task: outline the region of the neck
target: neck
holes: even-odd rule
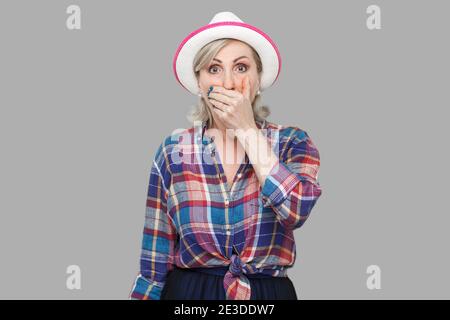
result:
[[[210,129],[214,129],[215,130],[220,131],[220,132],[222,136],[223,140],[226,140],[226,129],[227,129],[223,124],[223,123],[215,121],[214,117],[212,120],[212,125],[211,123]]]

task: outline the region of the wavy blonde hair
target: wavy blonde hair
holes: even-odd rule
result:
[[[193,65],[194,71],[198,81],[200,70],[210,63],[220,50],[232,41],[240,41],[240,40],[229,38],[221,38],[213,41],[204,46],[198,52],[194,58]],[[194,123],[198,121],[207,121],[208,128],[210,128],[212,123],[213,118],[211,111],[201,96],[197,104],[189,113],[187,117],[190,122]],[[255,121],[264,121],[270,114],[270,110],[268,106],[262,105],[261,95],[257,94],[252,104],[253,112]],[[262,65],[261,60],[257,52],[250,46],[256,63],[259,77],[261,77]]]

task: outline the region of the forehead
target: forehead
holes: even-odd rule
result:
[[[224,47],[217,53],[215,57],[221,60],[223,60],[220,58],[230,58],[230,59],[245,55],[246,56],[252,60],[253,60],[252,51],[250,47],[250,46],[243,42],[235,40],[233,40]]]

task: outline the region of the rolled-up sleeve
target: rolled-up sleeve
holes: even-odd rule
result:
[[[147,199],[146,204],[145,219],[142,240],[140,260],[140,271],[136,278],[129,296],[130,300],[159,300],[163,289],[168,271],[173,268],[174,252],[174,248],[177,237],[176,229],[167,213],[167,199],[168,191],[167,186],[170,181],[170,173],[166,165],[166,155],[161,144],[154,159],[150,174]]]
[[[322,190],[318,178],[318,173],[320,165],[320,157],[317,149],[309,136],[306,132],[296,128],[291,137],[286,144],[286,147],[280,155],[279,162],[271,169],[264,182],[262,189],[262,199],[264,207],[272,207],[280,223],[287,229],[295,229],[301,227],[307,219],[321,194]]]

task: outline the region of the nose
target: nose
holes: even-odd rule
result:
[[[224,72],[223,81],[223,87],[226,89],[230,90],[234,90],[235,88],[235,80],[233,75],[231,71],[226,71]]]

